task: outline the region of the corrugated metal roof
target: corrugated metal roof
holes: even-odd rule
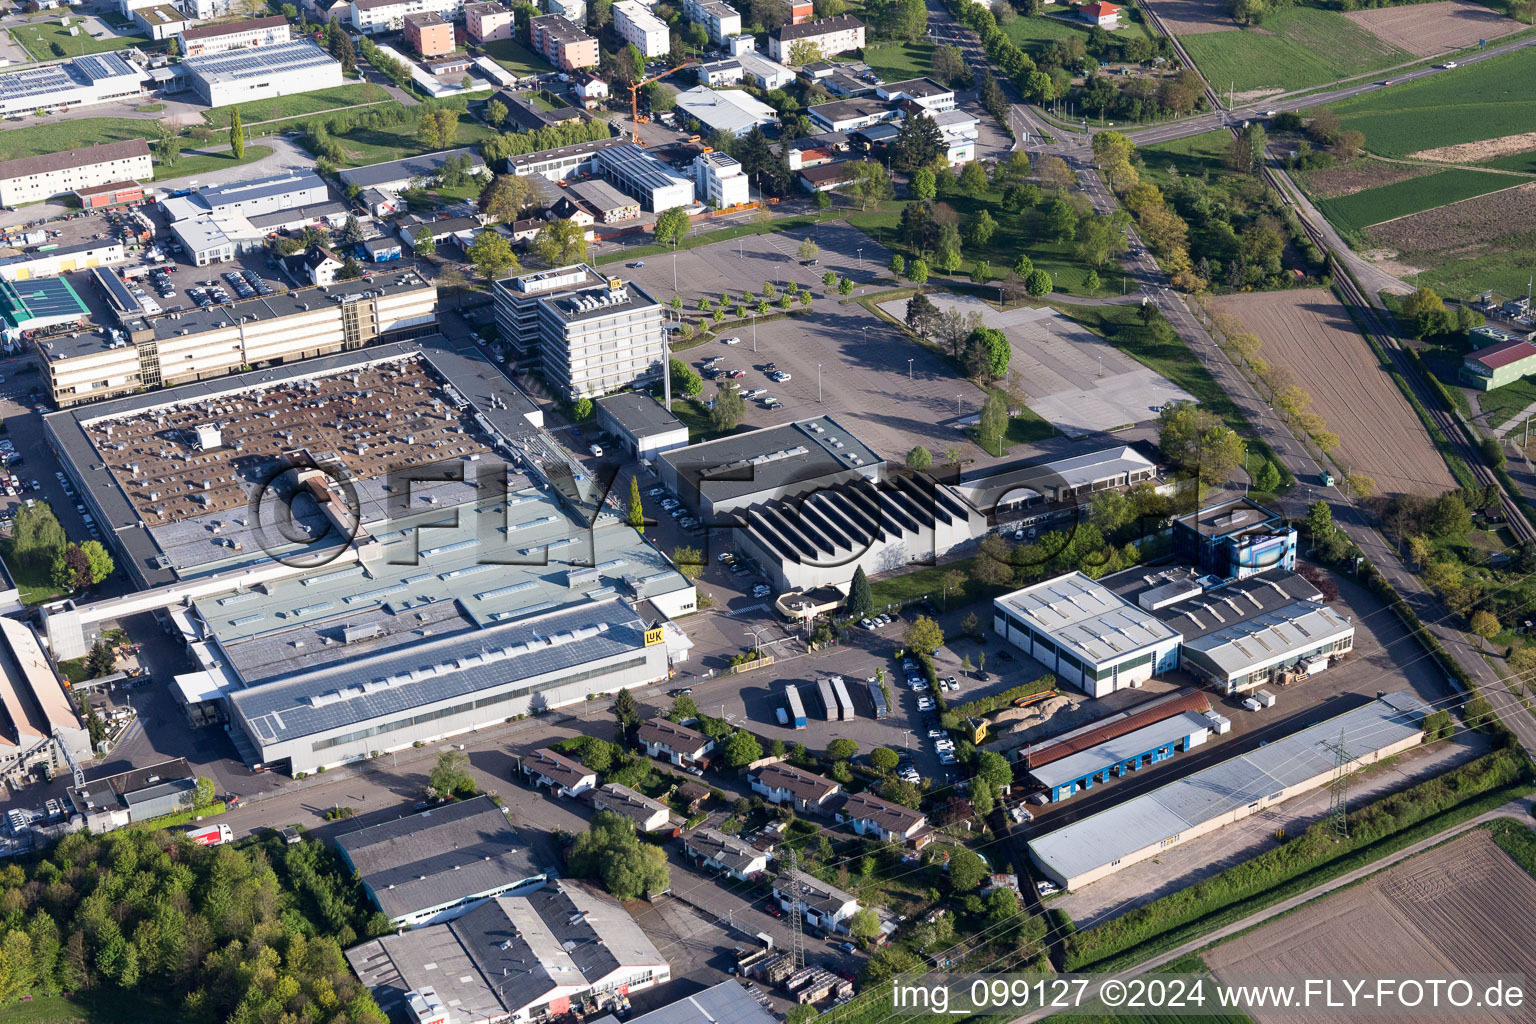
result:
[[[1123,734],[1080,751],[1054,760],[1045,765],[1031,769],[1031,774],[1036,781],[1048,787],[1054,787],[1091,774],[1194,734],[1208,731],[1211,723],[1203,715],[1187,711],[1180,714]]]

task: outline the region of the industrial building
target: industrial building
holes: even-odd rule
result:
[[[626,137],[614,137],[593,142],[576,144],[510,157],[507,161],[507,172],[521,176],[541,178],[550,182],[560,181],[584,173],[599,173],[597,154],[602,150],[633,145]]]
[[[1464,356],[1459,382],[1469,387],[1482,391],[1490,391],[1521,379],[1536,372],[1536,345],[1529,340],[1513,339],[1479,349]]]
[[[223,24],[190,27],[183,30],[177,36],[182,56],[189,57],[220,53],[236,49],[262,48],[291,42],[291,32],[287,18],[280,15],[265,17]]]
[[[35,778],[49,779],[92,757],[89,734],[36,634],[22,621],[0,617],[0,780],[16,788]]]
[[[398,192],[416,183],[426,182],[439,174],[448,161],[468,157],[470,174],[485,175],[488,170],[483,160],[474,148],[467,147],[421,154],[396,160],[341,170],[338,175],[344,185],[357,185],[361,188]]]
[[[709,41],[719,46],[731,38],[742,34],[741,14],[722,0],[684,0],[682,8],[684,16],[689,21],[703,26],[709,34]]]
[[[879,481],[884,460],[831,416],[823,416],[728,436],[663,453],[657,464],[662,483],[705,522],[713,522],[726,513],[843,484],[872,485]]]
[[[728,208],[750,202],[750,182],[739,161],[727,154],[716,151],[697,155],[693,164],[696,192],[699,201],[717,209]]]
[[[1013,748],[999,748],[1030,772],[1077,753],[1102,745],[1125,735],[1188,712],[1198,713],[1209,721],[1213,731],[1219,734],[1230,728],[1231,723],[1212,712],[1208,696],[1199,689],[1187,687],[1137,704],[1039,742],[1019,740]]]
[[[208,186],[188,196],[167,198],[160,203],[168,218],[175,221],[211,214],[226,215],[236,214],[249,218],[268,213],[325,203],[331,198],[326,182],[313,172],[300,170],[260,178]]]
[[[370,35],[403,30],[405,17],[414,13],[435,13],[447,19],[456,19],[464,9],[464,0],[351,0],[348,20],[357,31]]]
[[[1299,601],[1182,640],[1182,661],[1184,668],[1226,694],[1245,692],[1271,682],[1287,683],[1316,675],[1353,650],[1354,627],[1351,617],[1340,615],[1319,602]],[[1193,618],[1203,617],[1196,611]]]
[[[1153,676],[1178,668],[1181,635],[1163,621],[1080,572],[1073,572],[994,598],[994,632],[1038,661],[1062,680],[1097,698],[1125,688],[1137,687]]]
[[[626,453],[639,460],[650,461],[662,453],[687,446],[689,439],[688,428],[658,401],[643,391],[626,391],[599,399],[595,404],[598,426],[617,441]]]
[[[814,125],[829,133],[853,132],[900,118],[900,108],[887,102],[870,97],[835,100],[808,107],[807,113]]]
[[[140,183],[132,181],[120,181],[74,189],[74,194],[82,209],[92,211],[141,202],[145,197],[144,188]]]
[[[46,199],[56,195],[107,184],[151,179],[154,173],[148,144],[142,138],[127,140],[0,162],[0,205],[17,206]]]
[[[500,896],[485,902],[453,921],[370,940],[347,951],[348,960],[383,1011],[396,1020],[418,1022],[507,1022],[517,1024],[561,1015],[588,1002],[607,1008],[616,997],[639,992],[671,980],[670,965],[626,911],[610,897],[573,880],[561,880],[526,896]]]
[[[861,50],[865,45],[866,28],[864,24],[852,15],[844,14],[835,17],[783,26],[769,34],[769,53],[774,60],[793,65],[789,55],[796,44],[807,44],[816,48],[822,58],[830,57],[853,50]]]
[[[1031,840],[1029,844],[1032,859],[1048,877],[1064,888],[1076,889],[1220,828],[1326,784],[1336,777],[1341,765],[1335,750],[1341,741],[1349,759],[1341,767],[1349,773],[1421,743],[1428,708],[1405,691],[1398,691],[1316,724]]]
[[[93,105],[142,95],[149,76],[144,70],[115,52],[104,52],[0,74],[0,115],[30,115],[40,109],[60,109]],[[11,200],[5,200],[5,205],[15,205]]]
[[[56,277],[30,280],[0,280],[0,329],[14,338],[21,332],[76,325],[85,320],[91,312],[65,277]]]
[[[158,817],[191,809],[196,801],[197,779],[185,758],[177,758],[70,786],[67,794],[74,812],[80,814],[87,828],[96,833],[110,831],[132,823],[143,823]]]
[[[954,488],[967,502],[999,523],[1020,529],[1078,517],[1094,493],[1109,490],[1122,490],[1145,483],[1161,487],[1156,463],[1134,445],[1122,445],[1054,459],[986,467],[964,473]]]
[[[257,49],[241,49],[183,59],[181,66],[191,87],[205,104],[216,107],[335,87],[344,84],[341,64],[310,40],[304,39]]]
[[[762,993],[748,990],[741,981],[733,978],[637,1017],[626,1018],[628,1024],[778,1024],[778,1017]],[[619,1024],[619,1019],[610,1014],[594,1019],[590,1024]]]
[[[1183,712],[1030,769],[1030,778],[1049,791],[1051,802],[1059,802],[1096,784],[1143,770],[1203,744],[1210,734],[1212,723],[1206,716],[1193,712]]]
[[[658,213],[670,208],[692,206],[695,200],[692,180],[675,173],[652,154],[637,146],[627,143],[597,149],[594,154],[597,167],[602,176],[627,193],[639,198],[644,208]]]
[[[591,209],[598,223],[609,224],[635,219],[640,216],[641,209],[638,201],[620,192],[602,180],[592,179],[571,184],[568,191],[577,200]]]
[[[27,251],[14,256],[0,258],[0,280],[15,282],[58,276],[86,269],[116,265],[127,260],[123,241],[115,237],[100,238],[52,248]]]
[[[637,0],[618,0],[611,8],[614,28],[619,37],[632,44],[648,59],[667,55],[670,47],[670,33],[666,24]]]
[[[124,321],[119,325],[41,337],[36,343],[43,382],[52,400],[61,408],[108,399],[151,387],[170,386],[232,374],[247,366],[274,365],[430,332],[437,319],[436,289],[411,268],[327,289],[304,289],[146,318],[113,274],[99,275],[99,287],[120,290]]]
[[[1174,556],[1180,562],[1197,566],[1204,572],[1222,579],[1241,578],[1273,568],[1295,569],[1297,533],[1280,515],[1245,498],[1235,498],[1174,519],[1172,536]]]
[[[546,874],[534,865],[530,849],[511,828],[505,813],[489,795],[444,804],[389,821],[337,835],[334,844],[345,866],[357,875],[370,899],[390,918],[392,927],[416,927],[449,921],[498,896],[530,893],[545,886]]]
[[[495,308],[502,339],[522,356],[537,354],[549,384],[574,400],[616,391],[654,380],[662,371],[664,344],[662,305],[640,287],[600,273],[584,263],[502,279],[495,284]]]
[[[596,66],[599,60],[599,45],[597,40],[571,21],[556,14],[549,14],[529,20],[531,46],[554,66],[566,72]]]
[[[720,131],[739,138],[755,128],[772,126],[778,122],[778,113],[743,90],[715,90],[701,84],[676,95],[676,108],[681,115],[698,122],[705,133]]]

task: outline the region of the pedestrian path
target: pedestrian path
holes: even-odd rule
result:
[[[1503,424],[1492,431],[1494,437],[1501,440],[1512,430],[1521,426],[1527,418],[1536,414],[1536,402],[1533,402]]]

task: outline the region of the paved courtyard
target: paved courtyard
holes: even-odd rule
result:
[[[1024,307],[1000,311],[973,297],[936,294],[929,297],[941,311],[979,312],[985,325],[1003,331],[1012,345],[1011,370],[1016,373],[1028,406],[1071,438],[1150,420],[1160,406],[1171,401],[1192,400],[1192,396],[1068,318],[1047,307]],[[881,308],[894,317],[905,321],[906,299],[881,304]]]

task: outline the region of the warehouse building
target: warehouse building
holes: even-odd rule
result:
[[[1203,744],[1211,732],[1212,722],[1205,716],[1191,711],[1174,716],[1104,741],[1096,745],[1030,769],[1030,778],[1049,791],[1051,802],[1059,802],[1101,783],[1149,768]]]
[[[637,993],[671,980],[670,966],[627,912],[609,896],[572,880],[561,880],[527,896],[501,896],[485,902],[463,916],[445,923],[375,939],[346,951],[354,970],[392,1020],[419,1022],[526,1022],[560,1017],[588,1002],[607,1008],[618,996]]]
[[[597,223],[609,224],[634,219],[640,216],[641,209],[639,202],[600,180],[594,179],[574,183],[569,188],[569,193],[593,212]]]
[[[142,823],[163,815],[189,810],[195,805],[198,781],[188,762],[182,757],[84,782],[69,788],[68,795],[73,810],[82,816],[86,827],[97,834],[136,822]]]
[[[132,181],[121,181],[75,189],[74,194],[83,209],[89,211],[109,208],[142,202],[144,195],[144,188],[140,183]]]
[[[689,440],[688,428],[659,402],[643,391],[626,391],[599,399],[595,404],[598,426],[616,440],[625,452],[637,459],[649,461],[662,453],[686,446]]]
[[[680,114],[699,123],[704,133],[724,132],[735,137],[743,136],[754,128],[772,126],[778,122],[778,115],[773,109],[742,90],[715,90],[700,84],[676,95],[676,108]]]
[[[639,198],[644,208],[658,213],[672,207],[690,207],[695,201],[692,181],[675,173],[653,155],[635,145],[627,143],[596,149],[595,156],[597,168],[603,177],[627,193]]]
[[[24,252],[15,256],[0,258],[0,280],[16,282],[48,277],[54,277],[90,268],[111,266],[125,261],[126,254],[122,240],[114,237],[89,240],[49,249]]]
[[[1339,764],[1334,749],[1341,741],[1352,759],[1343,768],[1352,772],[1421,743],[1427,707],[1406,691],[1398,691],[1289,735],[1029,841],[1031,857],[1047,876],[1064,888],[1076,889],[1213,831],[1333,781]]]
[[[335,845],[346,867],[357,875],[370,899],[390,918],[392,927],[417,927],[451,920],[498,896],[531,893],[545,886],[546,876],[534,863],[530,849],[511,828],[506,814],[490,796],[482,796],[446,804],[336,836]]]
[[[665,22],[658,18],[645,6],[635,0],[618,0],[611,8],[614,29],[619,37],[632,44],[648,59],[667,55],[670,45],[670,33]]]
[[[116,397],[148,387],[168,386],[232,374],[244,367],[283,363],[431,332],[436,322],[436,288],[411,268],[329,289],[304,289],[148,318],[136,317],[116,328],[103,327],[71,334],[57,334],[38,340],[39,366],[50,397],[61,408]]]
[[[168,217],[175,221],[211,214],[229,215],[236,214],[250,218],[273,212],[326,203],[331,197],[325,181],[312,171],[290,171],[276,175],[206,187],[188,196],[166,198],[161,204]]]
[[[341,64],[310,40],[305,39],[256,49],[244,49],[187,58],[181,64],[191,87],[205,104],[216,107],[336,87],[344,84]]]
[[[628,1024],[778,1024],[779,1019],[765,995],[745,987],[742,981],[733,978],[637,1017],[626,1018]],[[591,1024],[619,1024],[619,1018],[607,1014],[594,1020]]]
[[[1064,680],[1096,698],[1127,688],[1137,687],[1153,676],[1178,668],[1181,636],[1157,617],[1122,598],[1102,584],[1077,571],[1003,595],[994,600],[994,631]]]
[[[1018,761],[1030,772],[1077,753],[1102,745],[1125,735],[1191,711],[1208,719],[1217,733],[1225,731],[1213,715],[1208,696],[1202,691],[1191,686],[1182,689],[1145,701],[1037,743],[1019,740],[1019,745],[1005,751],[1009,757]]]
[[[538,356],[549,383],[573,399],[596,396],[649,382],[660,375],[664,352],[663,311],[661,304],[638,286],[602,274],[584,263],[502,279],[495,284],[495,310],[502,338],[521,356]]]
[[[663,453],[657,465],[663,484],[705,522],[713,522],[725,513],[844,484],[870,485],[879,481],[884,460],[831,416],[823,416],[720,438]]]
[[[1280,515],[1245,498],[1235,498],[1174,519],[1172,538],[1175,559],[1198,568],[1221,579],[1238,579],[1276,567],[1295,570],[1297,533]]]
[[[289,43],[292,37],[287,17],[275,15],[230,23],[186,28],[177,35],[182,56],[189,57],[227,52],[231,50],[267,47]]]
[[[728,39],[742,34],[741,14],[722,0],[684,0],[682,9],[685,17],[690,22],[702,25],[708,31],[710,42],[718,45],[724,44]]]
[[[76,190],[114,183],[151,179],[154,173],[148,143],[142,139],[133,139],[0,162],[0,205],[18,206]]]
[[[1316,676],[1353,650],[1354,628],[1351,617],[1338,614],[1319,602],[1300,601],[1212,630],[1194,638],[1186,637],[1182,645],[1182,666],[1226,694],[1245,692],[1271,682],[1288,683]],[[1202,619],[1198,611],[1191,616]]]
[[[529,20],[532,47],[554,66],[567,72],[598,65],[599,59],[599,42],[572,22],[556,14],[549,14]]]
[[[822,58],[832,57],[850,51],[864,49],[866,32],[864,24],[852,15],[844,14],[836,17],[785,25],[771,33],[769,37],[769,53],[773,59],[788,64],[793,64],[789,57],[796,44],[807,44],[816,48]]]
[[[90,311],[66,277],[11,281],[0,279],[0,328],[14,338],[21,332],[76,325],[87,319]]]
[[[1514,382],[1536,372],[1536,345],[1527,340],[1512,339],[1480,349],[1464,356],[1460,376],[1462,384],[1480,391],[1490,391]]]
[[[42,108],[58,109],[86,106],[141,96],[150,77],[145,71],[114,51],[83,56],[57,63],[43,64],[0,75],[0,115],[29,115]]]
[[[364,189],[375,189],[396,192],[437,177],[449,161],[466,157],[470,158],[470,174],[483,175],[489,173],[486,165],[475,149],[467,147],[417,155],[396,160],[341,170],[338,175],[343,184],[349,186],[355,184]]]

